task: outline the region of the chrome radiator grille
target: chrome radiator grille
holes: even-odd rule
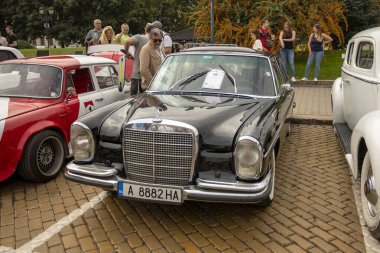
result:
[[[127,179],[147,183],[152,183],[170,185],[177,185],[181,186],[188,185],[192,178],[193,169],[194,139],[194,135],[187,130],[186,132],[169,132],[153,131],[149,129],[135,129],[126,127],[124,133],[124,162],[126,171]]]

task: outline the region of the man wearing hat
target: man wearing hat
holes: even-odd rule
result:
[[[166,55],[169,55],[172,51],[172,40],[168,33],[167,33],[163,31],[163,41],[161,45],[161,46]],[[162,30],[162,23],[159,21],[154,21],[151,25],[152,28],[157,28],[161,30]]]

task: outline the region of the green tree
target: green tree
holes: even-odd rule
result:
[[[130,34],[143,33],[146,23],[156,20],[161,20],[164,26],[164,30],[168,32],[176,31],[187,27],[188,25],[186,16],[191,0],[147,0],[143,1],[137,0],[126,1],[120,0],[83,0],[79,1],[73,0],[47,0],[43,1],[31,0],[4,0],[0,2],[0,23],[5,24],[5,22],[13,26],[18,37],[29,41],[46,35],[46,31],[43,25],[43,20],[39,13],[39,9],[43,4],[46,6],[53,6],[55,11],[51,23],[51,28],[49,31],[49,35],[59,40],[63,45],[67,45],[71,42],[83,41],[88,31],[93,28],[93,20],[96,18],[102,19],[102,26],[111,25],[117,34],[120,28],[120,24],[126,22],[130,25]],[[2,32],[6,31],[3,27]]]
[[[345,15],[347,19],[349,25],[349,29],[346,33],[346,41],[348,41],[352,36],[361,31],[373,27],[380,26],[380,16],[379,12],[380,6],[380,0],[343,0],[346,6],[345,11]]]
[[[30,40],[34,38],[43,36],[44,34],[43,23],[38,11],[41,5],[40,1],[34,0],[18,0],[16,4],[15,1],[0,1],[0,22],[4,24],[13,26],[15,32],[20,39]]]
[[[334,34],[341,43],[344,39],[343,32],[347,26],[345,16],[343,15],[344,5],[338,0],[265,0],[261,1],[257,0],[244,0],[240,1],[230,0],[214,1],[215,9],[215,38],[218,43],[234,43],[240,45],[251,46],[250,32],[252,29],[259,28],[261,20],[266,19],[270,20],[272,32],[278,36],[284,22],[289,21],[297,32],[297,37],[306,41],[310,33],[313,24],[319,23],[326,34]],[[196,34],[203,37],[209,38],[210,34],[210,0],[200,0],[193,4],[191,8],[192,15],[189,16],[189,20],[194,22]]]

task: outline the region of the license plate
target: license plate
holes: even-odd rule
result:
[[[158,187],[154,186],[150,186],[144,185],[119,182],[118,185],[118,195],[123,197],[141,199],[153,201],[165,202],[176,203],[182,203],[182,190],[178,188]]]

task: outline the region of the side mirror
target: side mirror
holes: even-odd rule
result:
[[[70,97],[77,96],[77,93],[74,87],[71,87],[67,88],[67,94],[65,99],[66,103],[70,98]]]
[[[281,85],[281,90],[284,92],[290,91],[294,89],[290,84],[291,83],[285,83]]]
[[[126,64],[125,55],[119,58],[119,64],[118,81],[118,88],[119,92],[122,92],[124,88],[125,84],[125,66]]]

